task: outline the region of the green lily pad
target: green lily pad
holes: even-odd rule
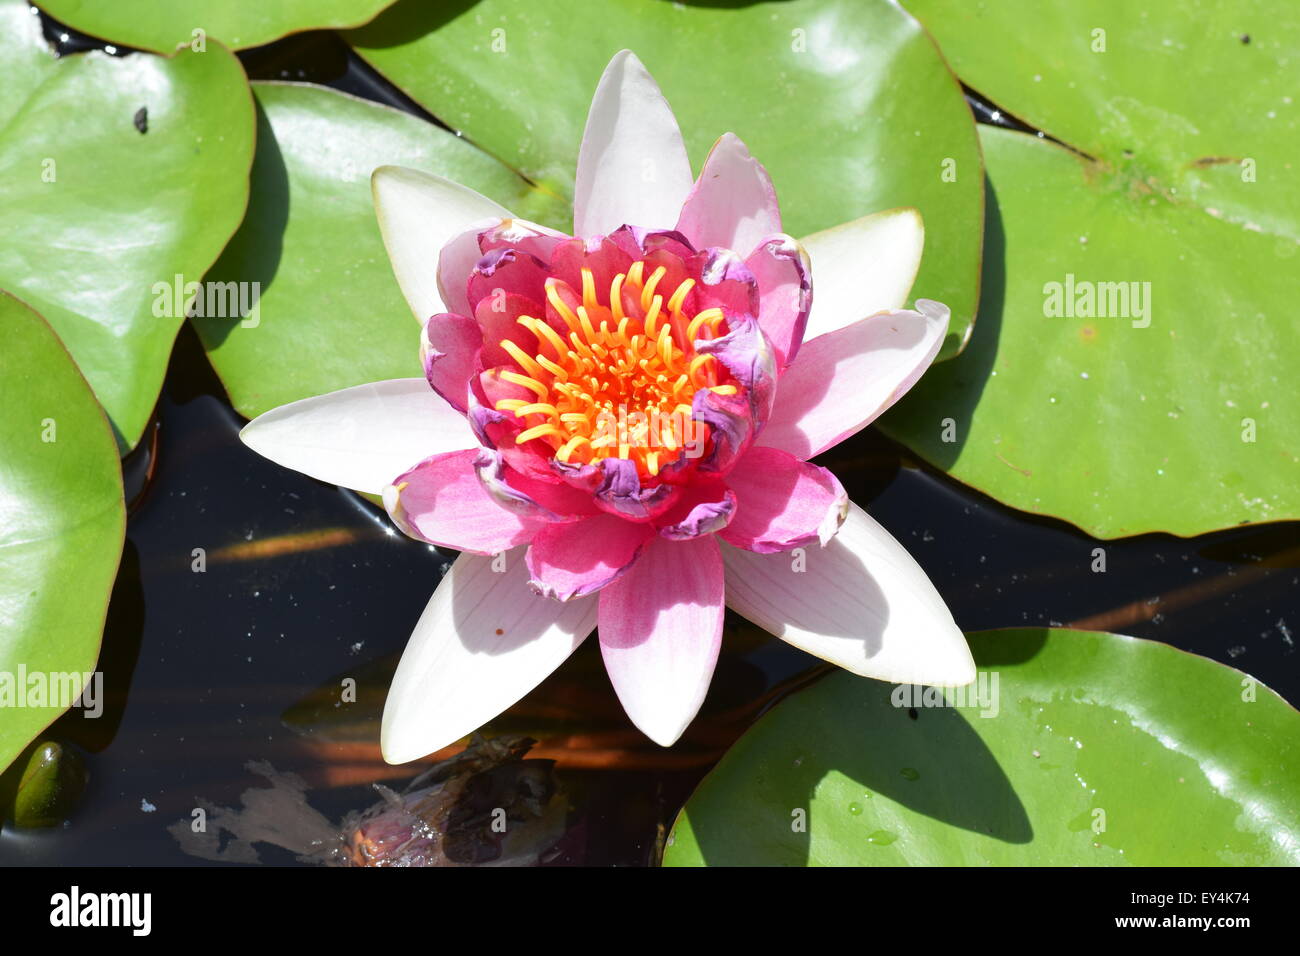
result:
[[[307,30],[354,27],[366,23],[394,0],[210,0],[41,0],[39,5],[59,21],[75,29],[110,42],[159,53],[171,53],[178,44],[192,44],[200,37],[193,31],[202,30],[201,37],[221,40],[234,50],[262,45],[290,34]]]
[[[990,190],[980,328],[960,360],[932,371],[882,423],[886,431],[950,474],[1016,508],[1061,517],[1102,538],[1162,530],[1187,537],[1238,524],[1300,518],[1300,420],[1290,413],[1300,396],[1293,360],[1300,343],[1293,317],[1300,255],[1300,54],[1300,25],[1277,4],[1207,3],[1192,17],[1171,3],[1137,6],[1116,1],[1085,5],[915,0],[910,4],[933,29],[965,82],[1077,151],[1017,133],[985,128],[982,133]]]
[[[676,114],[696,171],[721,133],[734,131],[769,169],[780,198],[787,232],[800,237],[874,211],[913,205],[925,216],[926,252],[913,294],[946,302],[953,310],[951,331],[940,357],[957,353],[968,335],[977,299],[983,197],[981,163],[972,120],[959,88],[929,37],[907,13],[885,0],[798,0],[745,6],[606,0],[596,14],[584,0],[564,0],[526,5],[510,0],[487,0],[451,8],[403,0],[349,38],[360,54],[437,117],[533,180],[571,200],[579,145],[595,84],[613,53],[630,47],[655,76]],[[568,214],[547,224],[571,229]]]
[[[412,166],[461,182],[527,218],[553,219],[559,200],[531,186],[505,166],[463,140],[423,120],[337,92],[308,84],[255,83],[259,126],[249,216],[209,274],[209,283],[258,283],[257,310],[231,318],[192,318],[211,359],[237,410],[248,418],[300,398],[372,381],[423,375],[419,357],[419,329],[397,285],[379,232],[369,183],[373,168],[387,164]]]
[[[0,406],[5,410],[0,419],[0,548],[0,770],[7,766],[79,693],[98,656],[107,606],[124,540],[125,510],[120,466],[116,446],[102,409],[56,334],[38,314],[9,294],[0,293]]]
[[[1013,629],[968,635],[981,677],[960,707],[934,706],[935,700],[901,699],[902,688],[837,672],[773,708],[733,747],[688,801],[670,836],[664,865],[1300,865],[1300,715],[1278,695],[1236,670],[1163,644],[1105,633],[1043,629]]]
[[[41,38],[39,23],[21,0],[0,0],[0,50],[6,61],[6,90],[0,105],[0,206],[6,213],[0,239],[0,284],[40,310],[72,353],[108,413],[123,449],[136,444],[155,403],[184,306],[161,298],[160,287],[200,280],[242,218],[248,195],[247,171],[253,155],[254,112],[242,69],[234,56],[214,43],[202,54],[183,50],[170,60],[142,53],[118,59],[96,51],[55,60]]]

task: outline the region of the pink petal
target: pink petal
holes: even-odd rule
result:
[[[776,357],[756,319],[748,315],[730,315],[727,320],[730,330],[723,337],[708,340],[697,339],[694,346],[699,354],[713,355],[724,365],[739,384],[744,388],[752,419],[757,427],[761,428],[770,416],[776,396],[778,374]]]
[[[610,238],[601,236],[582,239],[570,239],[556,245],[549,260],[550,274],[567,284],[575,293],[582,289],[582,268],[587,268],[592,271],[595,288],[602,300],[607,296],[614,278],[621,273],[626,273],[632,262],[632,257]]]
[[[911,388],[929,366],[940,347],[947,329],[949,309],[931,300],[917,300],[918,311],[882,312],[804,343],[797,360],[780,379],[774,407],[766,428],[757,439],[759,445],[780,448],[802,459],[811,458],[867,426]]]
[[[446,453],[429,458],[395,479],[383,494],[384,504],[395,523],[410,536],[436,545],[482,554],[495,554],[530,540],[543,523],[522,517],[500,506],[485,489],[477,474],[475,466],[479,449]]]
[[[502,219],[495,227],[481,231],[477,237],[479,250],[484,254],[498,248],[514,248],[530,254],[543,261],[548,261],[556,245],[570,238],[567,234],[529,221],[517,218]]]
[[[479,221],[452,237],[438,255],[437,276],[438,288],[448,310],[465,315],[474,315],[467,292],[467,281],[474,268],[487,252],[508,248],[516,249],[534,256],[544,262],[548,261],[555,245],[568,238],[565,234],[525,220],[512,218],[496,218]]]
[[[525,474],[509,466],[507,457],[502,452],[485,448],[480,450],[475,465],[479,479],[488,493],[499,506],[522,517],[544,522],[565,522],[574,521],[600,513],[588,493],[584,494],[545,469],[537,469],[535,475]]]
[[[527,562],[531,576],[530,583],[539,594],[562,601],[594,593],[612,582],[632,565],[644,544],[654,533],[649,524],[629,522],[603,513],[574,523],[549,525],[537,534],[527,552]]]
[[[809,257],[802,246],[791,237],[779,235],[770,237],[761,243],[745,262],[758,283],[760,296],[759,324],[771,344],[781,369],[794,361],[803,339],[813,297]]]
[[[749,254],[763,238],[782,231],[777,195],[766,169],[752,157],[744,143],[732,133],[727,132],[715,143],[693,188],[682,209],[677,227],[697,248],[722,247],[736,251],[743,256]]]
[[[544,284],[548,274],[547,266],[543,261],[528,253],[507,248],[498,248],[490,251],[482,257],[467,275],[467,297],[472,308],[476,309],[483,299],[502,299],[512,293],[540,303],[546,298]]]
[[[714,478],[722,478],[729,474],[752,441],[755,426],[752,409],[746,395],[725,396],[707,389],[699,389],[692,400],[692,420],[709,426],[711,442],[709,451],[695,460],[699,475]]]
[[[483,364],[488,368],[514,364],[514,358],[499,344],[504,340],[509,340],[531,356],[537,352],[537,339],[533,333],[518,323],[517,319],[522,316],[544,319],[545,311],[542,305],[532,298],[514,293],[504,293],[500,295],[488,295],[479,300],[475,310],[475,318],[480,334]]]
[[[494,218],[477,221],[451,238],[439,251],[436,266],[436,281],[439,294],[448,311],[471,317],[474,313],[467,294],[467,279],[483,255],[479,241],[479,235],[509,221],[501,218]]]
[[[715,533],[725,528],[732,519],[737,505],[736,495],[724,483],[707,481],[697,481],[684,489],[680,498],[669,511],[656,522],[660,536],[670,540],[680,541]]]
[[[729,317],[733,314],[758,316],[760,309],[760,290],[757,280],[744,261],[732,251],[719,247],[698,252],[688,260],[688,266],[699,284],[695,287],[696,308],[721,308]],[[671,271],[665,278],[665,288],[685,277],[674,277]]]
[[[635,725],[661,746],[671,746],[682,734],[704,701],[720,649],[724,611],[723,568],[718,545],[713,535],[680,542],[654,537],[628,572],[600,592],[598,631],[605,665],[623,707]]]
[[[425,325],[421,345],[421,353],[427,380],[434,391],[462,414],[468,408],[470,379],[476,372],[482,333],[477,322],[463,315],[442,312],[431,317]]]
[[[774,553],[819,543],[823,545],[835,534],[848,508],[848,496],[834,475],[825,469],[803,462],[786,452],[774,448],[754,447],[746,453],[727,480],[737,497],[736,513],[730,524],[719,533],[724,540],[737,547],[760,553]]]
[[[658,519],[670,510],[681,497],[683,486],[664,482],[648,487],[642,485],[634,463],[630,460],[608,457],[599,461],[597,468],[602,477],[593,492],[595,504],[609,514],[626,520],[643,523]]]

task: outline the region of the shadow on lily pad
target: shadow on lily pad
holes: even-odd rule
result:
[[[1027,811],[1001,766],[971,724],[981,719],[979,707],[899,707],[895,686],[838,672],[826,677],[815,694],[801,695],[807,706],[777,708],[764,719],[769,723],[757,747],[754,734],[742,739],[727,757],[734,780],[738,761],[744,764],[743,778],[755,783],[748,799],[733,793],[710,792],[708,779],[692,801],[726,803],[730,826],[698,828],[693,834],[704,862],[710,865],[743,865],[754,860],[798,866],[813,863],[855,865],[868,844],[887,846],[900,835],[889,827],[889,802],[951,826],[1014,844],[1030,843],[1034,835]],[[835,841],[812,846],[812,834],[835,834]]]

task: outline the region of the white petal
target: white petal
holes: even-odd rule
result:
[[[373,197],[380,229],[398,284],[416,318],[422,322],[435,314],[447,311],[437,286],[439,255],[446,244],[473,224],[511,216],[505,208],[469,188],[432,174],[404,167],[382,166],[374,170],[371,180]]]
[[[474,447],[478,444],[465,418],[432,390],[425,379],[409,378],[361,385],[294,402],[271,410],[251,421],[239,434],[246,445],[272,461],[317,479],[363,492],[378,494],[397,476],[431,455]]]
[[[879,313],[803,343],[795,361],[781,378],[773,411],[757,442],[761,445],[780,448],[806,461],[866,427],[901,398],[930,366],[943,341],[949,323],[949,308],[930,299],[917,300],[917,311],[902,310]]]
[[[575,185],[574,214],[575,234],[581,236],[608,234],[624,224],[663,229],[673,229],[692,185],[690,164],[675,117],[652,77],[634,54],[625,49],[614,56],[600,79],[591,105],[580,150]]]
[[[752,622],[793,645],[859,675],[900,683],[955,686],[971,683],[977,674],[967,643],[938,592],[908,552],[860,507],[851,503],[849,514],[836,537],[824,548],[806,548],[802,571],[796,553],[756,554],[723,544],[727,605]]]
[[[528,588],[528,574],[522,545],[495,558],[466,554],[459,556],[430,599],[407,644],[387,697],[381,725],[381,750],[388,763],[403,763],[430,754],[461,739],[517,702],[567,659],[596,626],[597,600],[594,595],[562,603],[535,594]],[[505,561],[505,571],[494,570],[493,562]]]
[[[900,309],[906,301],[920,266],[924,241],[924,230],[920,212],[910,207],[875,213],[811,235],[801,241],[810,258],[812,269],[813,301],[804,337],[805,342],[880,311]]]

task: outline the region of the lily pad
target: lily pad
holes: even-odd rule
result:
[[[0,0],[0,49],[6,62],[6,89],[0,113],[0,207],[5,209],[5,227],[0,236],[0,284],[40,310],[72,353],[108,413],[123,449],[136,444],[155,403],[184,306],[158,290],[200,280],[244,215],[255,118],[243,71],[233,54],[213,43],[202,54],[185,50],[168,59],[141,53],[121,58],[95,52],[55,59],[41,37],[39,21],[21,0]]]
[[[355,27],[367,22],[394,0],[204,0],[111,0],[41,0],[40,6],[59,21],[79,31],[118,44],[159,53],[171,53],[179,43],[190,44],[200,37],[194,31],[202,30],[201,38],[217,38],[236,50],[265,44],[291,33],[314,29]]]
[[[886,431],[950,474],[1016,508],[1061,517],[1102,538],[1162,530],[1187,537],[1234,525],[1300,518],[1300,420],[1290,413],[1300,398],[1294,363],[1300,340],[1293,318],[1300,254],[1300,24],[1278,4],[1207,3],[1192,17],[1171,3],[1062,5],[914,0],[910,4],[933,29],[965,82],[1072,148],[1002,129],[981,130],[990,188],[980,328],[960,360],[932,371],[882,423]]]
[[[102,409],[56,334],[40,316],[11,295],[0,292],[0,406],[5,410],[0,419],[0,544],[0,770],[7,766],[79,693],[98,656],[108,601],[123,545],[125,522],[122,479],[116,445]]]
[[[700,785],[675,824],[663,862],[672,865],[1300,865],[1300,714],[1275,693],[1234,669],[1159,643],[1105,633],[1042,629],[1015,629],[969,634],[980,675],[962,706],[934,706],[939,690],[902,700],[903,689],[837,672],[778,705],[744,736]]]
[[[655,76],[678,118],[696,172],[721,133],[736,132],[772,173],[788,232],[799,237],[881,209],[915,205],[925,217],[926,253],[913,295],[941,300],[952,308],[951,331],[940,358],[957,353],[967,337],[977,298],[982,212],[981,163],[971,116],[959,88],[929,37],[907,13],[885,0],[805,0],[745,6],[606,0],[596,14],[584,0],[563,0],[527,5],[509,0],[482,0],[474,4],[433,5],[405,0],[348,37],[361,55],[436,116],[544,187],[570,200],[583,126],[598,77],[614,52],[631,48]],[[547,224],[569,229],[568,215]]]
[[[369,177],[375,167],[390,163],[424,169],[465,184],[527,218],[554,219],[560,200],[533,187],[504,165],[461,139],[421,119],[338,92],[306,84],[258,83],[252,85],[258,102],[258,146],[252,174],[252,196],[248,217],[208,276],[210,283],[257,283],[257,309],[231,318],[192,318],[236,409],[248,418],[291,401],[367,382],[424,375],[419,358],[419,328],[395,280],[377,225]]]

